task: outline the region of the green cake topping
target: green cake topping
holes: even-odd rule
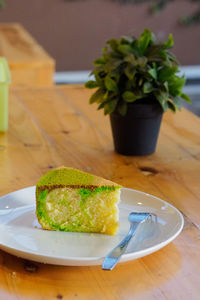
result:
[[[46,174],[41,178],[37,184],[38,188],[39,186],[48,185],[88,185],[92,184],[94,177],[94,175],[83,172],[78,170],[72,169],[67,168],[67,172],[66,173],[66,168],[59,168],[61,169],[56,169],[52,170]]]
[[[98,187],[104,186],[121,187],[113,182],[106,180],[94,175],[76,169],[63,167],[61,168],[52,170],[46,174],[39,180],[37,184],[37,188],[47,186],[74,186],[78,187],[78,186],[82,187],[93,186],[97,188]]]

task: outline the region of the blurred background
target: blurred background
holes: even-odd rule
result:
[[[200,115],[200,5],[200,1],[184,0],[159,0],[155,1],[135,0],[36,0],[32,1],[22,0],[15,1],[11,0],[0,1],[0,22],[17,22],[23,25],[26,29],[37,41],[56,61],[56,71],[54,79],[57,84],[68,83],[83,83],[88,79],[88,75],[92,67],[92,61],[101,54],[101,50],[107,40],[111,38],[118,38],[123,35],[130,35],[139,36],[144,28],[148,28],[155,32],[157,36],[160,40],[166,40],[169,33],[173,34],[175,42],[173,51],[182,65],[181,69],[188,79],[185,91],[192,99],[194,103],[190,107],[195,113]]]

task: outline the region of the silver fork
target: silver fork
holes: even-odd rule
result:
[[[103,270],[112,270],[116,265],[127,248],[128,245],[132,237],[134,236],[137,229],[139,225],[147,220],[147,218],[151,217],[153,215],[149,213],[144,213],[140,212],[136,213],[135,212],[131,212],[128,217],[128,219],[130,223],[130,229],[128,233],[122,241],[106,256],[103,262],[102,267]]]

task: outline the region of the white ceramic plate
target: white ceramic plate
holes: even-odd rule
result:
[[[184,222],[181,213],[174,207],[166,202],[151,195],[135,190],[123,188],[121,192],[121,202],[119,206],[120,214],[120,228],[118,234],[114,236],[99,234],[75,233],[50,231],[42,230],[35,216],[35,187],[29,187],[6,195],[0,198],[0,248],[14,255],[27,259],[39,262],[62,265],[70,265],[79,266],[98,265],[102,263],[103,259],[123,238],[127,233],[129,229],[128,216],[130,212],[151,212],[157,215],[157,223],[154,219],[139,226],[136,235],[132,240],[126,252],[121,259],[122,262],[138,258],[149,254],[156,251],[169,243],[181,232]]]

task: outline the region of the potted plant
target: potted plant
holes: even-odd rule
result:
[[[98,109],[104,109],[104,115],[110,114],[110,118],[114,141],[115,149],[118,153],[126,155],[145,155],[153,153],[155,150],[162,116],[168,109],[174,112],[181,109],[181,98],[186,101],[191,102],[188,96],[183,93],[182,89],[185,83],[185,78],[177,75],[179,71],[178,67],[178,63],[175,57],[169,50],[173,45],[173,38],[171,34],[166,42],[159,42],[151,31],[147,29],[141,34],[139,39],[132,37],[122,37],[120,40],[112,39],[107,42],[102,52],[102,56],[94,61],[95,69],[91,72],[94,76],[94,80],[90,80],[84,85],[88,88],[98,88],[90,99],[90,103],[98,103]]]

